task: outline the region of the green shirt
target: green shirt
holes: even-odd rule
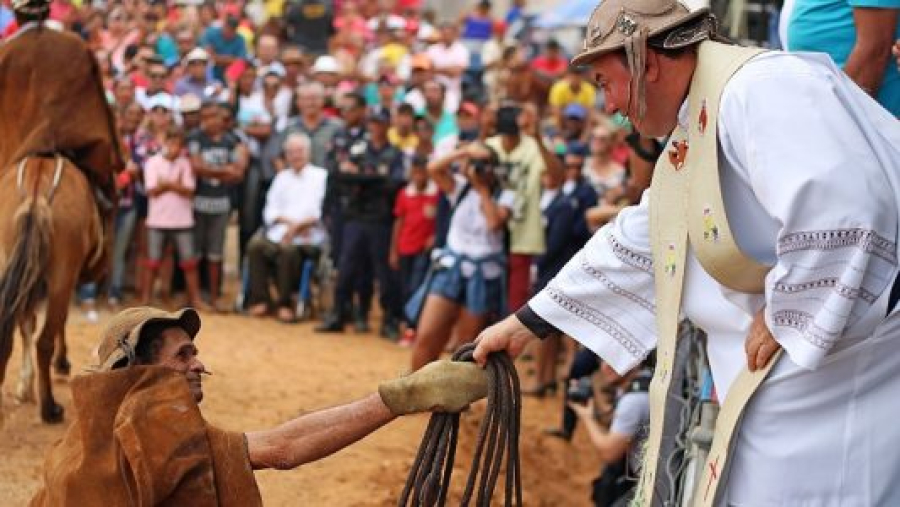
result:
[[[541,177],[546,167],[536,140],[530,136],[522,135],[519,145],[511,152],[507,153],[502,146],[501,135],[487,139],[486,144],[496,151],[500,160],[498,175],[504,188],[514,191],[515,197],[508,225],[510,236],[510,251],[515,254],[540,255],[545,252],[545,236],[540,205],[541,187]]]

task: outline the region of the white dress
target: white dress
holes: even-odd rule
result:
[[[747,408],[737,438],[724,498],[727,505],[765,506],[774,505],[847,506],[900,505],[900,383],[900,311],[884,319],[890,288],[898,274],[897,249],[900,190],[900,124],[822,55],[770,52],[754,58],[735,74],[724,90],[719,118],[720,170],[726,211],[739,247],[757,261],[774,266],[766,280],[765,295],[744,295],[721,286],[706,273],[692,253],[688,253],[682,312],[708,335],[708,352],[716,389],[721,399],[746,363],[744,343],[753,314],[765,304],[768,327],[786,352]],[[654,287],[646,193],[640,205],[624,210],[614,222],[602,228],[546,288],[529,302],[529,307],[542,318],[586,345],[621,372],[631,369],[655,346]],[[686,124],[686,104],[678,121]]]

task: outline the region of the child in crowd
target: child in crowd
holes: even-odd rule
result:
[[[428,158],[423,155],[415,155],[412,160],[409,177],[410,183],[398,193],[394,208],[395,221],[391,246],[390,262],[392,269],[400,271],[404,303],[409,300],[413,293],[423,282],[430,260],[429,254],[435,240],[435,220],[439,192],[437,187],[429,178],[427,170]],[[411,345],[415,337],[414,323],[407,322],[407,327],[399,344],[406,346]]]
[[[190,162],[183,152],[184,144],[184,135],[180,128],[173,126],[166,133],[164,149],[146,162],[144,170],[144,181],[148,199],[148,213],[146,221],[148,244],[146,277],[141,297],[144,304],[149,304],[154,283],[161,264],[165,245],[169,241],[175,242],[181,266],[184,272],[189,304],[197,309],[203,307],[200,296],[196,257],[194,249],[194,229],[193,200],[195,181]]]

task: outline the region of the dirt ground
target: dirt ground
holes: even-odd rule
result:
[[[204,381],[206,396],[201,408],[207,420],[225,429],[242,430],[266,428],[309,411],[353,400],[374,391],[379,381],[400,374],[408,364],[408,351],[372,335],[323,336],[313,333],[311,324],[285,325],[269,320],[256,320],[245,317],[204,315],[203,328],[198,340],[202,360],[214,374]],[[353,446],[333,456],[290,472],[264,471],[256,474],[266,506],[388,506],[396,503],[427,422],[427,415],[400,419]],[[525,399],[521,448],[525,504],[529,506],[588,506],[589,484],[600,466],[583,431],[578,431],[572,445],[543,435],[541,429],[558,424],[561,399],[560,395],[542,400]],[[19,340],[3,388],[6,423],[0,434],[0,499],[2,506],[25,505],[39,484],[41,467],[46,451],[63,433],[65,425],[47,426],[40,423],[35,404],[17,405],[12,397],[19,368]],[[91,351],[108,313],[101,313],[101,324],[89,324],[78,310],[73,310],[67,333],[74,373],[91,363]],[[452,499],[458,498],[464,482],[483,406],[477,406],[463,417]],[[66,408],[67,423],[74,415],[66,379],[56,379],[54,387],[57,398]],[[527,371],[531,363],[519,363],[520,374]]]

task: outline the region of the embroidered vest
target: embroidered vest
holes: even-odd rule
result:
[[[674,448],[674,431],[677,414],[670,406],[675,398],[669,395],[670,388],[677,387],[675,362],[686,258],[689,245],[706,272],[722,285],[744,293],[762,293],[764,286],[764,278],[769,269],[742,253],[735,242],[725,212],[720,183],[718,162],[717,121],[721,97],[726,84],[738,69],[763,50],[733,46],[707,41],[699,46],[697,64],[692,80],[688,99],[689,115],[688,129],[679,126],[672,134],[666,149],[655,167],[650,196],[650,222],[654,264],[658,330],[657,367],[650,389],[651,421],[647,447],[636,505],[661,505],[669,493],[665,467]],[[693,505],[713,505],[722,472],[725,468],[729,443],[743,407],[768,372],[768,368],[754,373],[744,370],[729,389],[728,398],[718,417],[713,445],[694,495]],[[777,361],[777,357],[769,362],[769,368]]]

